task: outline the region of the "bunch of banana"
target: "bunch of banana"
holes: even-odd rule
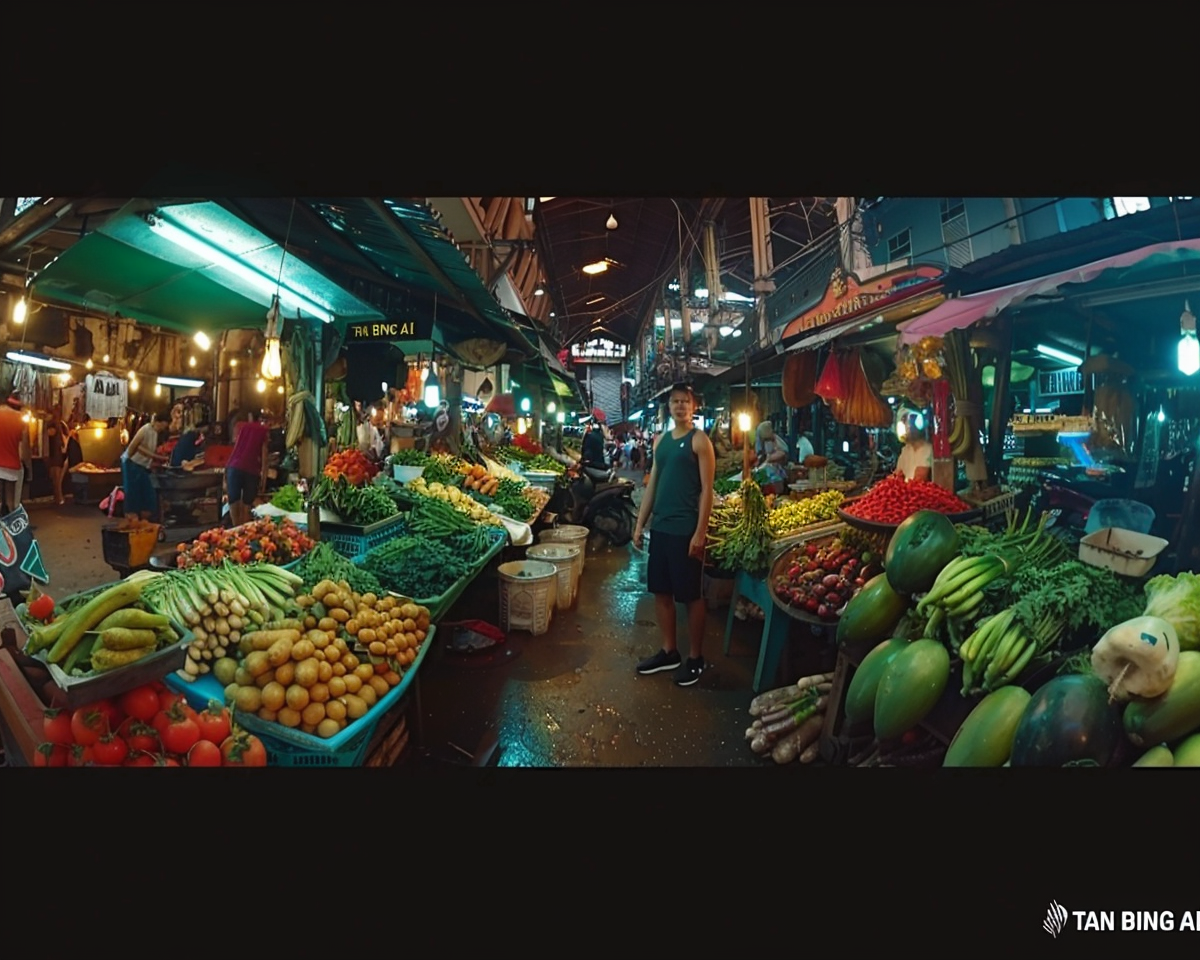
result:
[[[916,609],[919,615],[936,614],[956,620],[963,620],[979,610],[985,602],[984,590],[988,585],[1008,572],[1008,565],[1005,560],[993,553],[979,556],[957,557],[946,565],[939,574],[931,588],[919,602]]]
[[[352,409],[347,408],[344,412],[339,421],[337,433],[337,441],[339,448],[343,449],[357,445],[357,436],[355,418]]]
[[[324,446],[327,439],[324,422],[316,407],[312,393],[308,391],[299,391],[289,396],[286,406],[285,448],[290,449],[296,447],[306,437],[312,439],[320,446]]]
[[[952,455],[959,459],[964,459],[971,453],[975,440],[969,418],[956,414],[953,418],[953,423],[948,440]]]

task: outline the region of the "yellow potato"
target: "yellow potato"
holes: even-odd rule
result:
[[[347,710],[345,704],[338,699],[331,699],[325,703],[326,718],[335,721],[339,721],[345,718],[347,714]]]
[[[369,706],[374,706],[378,699],[374,688],[365,682],[356,695]]]
[[[347,673],[346,665],[340,661],[333,663],[332,667],[333,677],[344,677]]]
[[[311,629],[317,627],[318,621],[316,617],[310,614],[304,617],[303,624],[306,629]]]
[[[262,696],[263,708],[277,712],[286,706],[286,687],[274,680],[262,688]]]
[[[310,702],[301,712],[303,722],[314,726],[319,723],[325,718],[325,709],[323,703]]]
[[[317,628],[326,632],[339,630],[339,622],[331,617],[333,616],[327,616],[318,621]]]
[[[343,698],[346,712],[346,717],[351,720],[355,720],[365,715],[368,710],[370,705],[362,698],[352,694],[348,694]]]
[[[275,668],[274,673],[274,679],[279,683],[286,688],[294,682],[295,669],[295,665],[294,661],[290,661]]]
[[[248,655],[243,662],[244,669],[252,678],[256,678],[272,668],[267,651],[255,650]]]
[[[293,645],[291,651],[291,659],[298,662],[301,662],[312,657],[316,649],[312,641],[306,638],[300,640]]]
[[[318,663],[318,683],[327,683],[333,676],[332,664],[326,661],[322,661]]]
[[[298,664],[295,670],[295,682],[299,685],[305,688],[309,688],[319,681],[319,662],[314,658],[304,661]]]
[[[309,693],[307,689],[297,684],[294,684],[286,689],[285,696],[286,705],[293,710],[298,712],[304,709],[310,701]]]
[[[329,612],[330,617],[339,624],[348,622],[350,618],[350,614],[347,610],[340,608],[332,608]]]
[[[293,728],[300,726],[302,719],[301,714],[296,710],[285,706],[277,712],[277,721],[286,727]]]
[[[323,703],[327,701],[330,697],[329,687],[323,682],[318,682],[308,689],[310,702]]]
[[[332,719],[327,717],[318,723],[316,729],[316,735],[322,738],[328,739],[339,733],[341,728],[336,719]]]
[[[342,679],[345,685],[345,690],[348,695],[353,695],[358,693],[362,686],[363,681],[355,673],[347,673]]]
[[[328,690],[332,698],[338,698],[344,696],[347,691],[347,686],[345,680],[340,676],[335,675],[327,681]]]
[[[254,681],[254,685],[261,689],[266,687],[269,684],[275,680],[275,670],[269,670],[264,673],[256,677]]]
[[[354,636],[358,633],[360,626],[357,619],[349,619],[344,626],[345,631],[349,636]]]
[[[391,686],[385,678],[383,674],[375,674],[368,683],[374,688],[377,698],[381,698],[387,694]]]

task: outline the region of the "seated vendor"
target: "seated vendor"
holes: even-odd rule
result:
[[[904,446],[898,458],[895,474],[902,476],[907,480],[930,480],[932,475],[933,451],[926,434],[923,415],[917,413],[906,415],[902,422],[904,427],[903,435]]]
[[[178,467],[202,454],[202,448],[209,425],[207,420],[199,420],[193,426],[182,433],[172,451],[170,463],[171,467]]]
[[[772,424],[768,421],[763,421],[757,427],[755,444],[756,468],[764,469],[771,482],[786,482],[788,478],[788,448],[786,442],[776,435]]]

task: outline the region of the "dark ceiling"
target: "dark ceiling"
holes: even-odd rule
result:
[[[552,338],[565,345],[601,328],[615,338],[632,344],[649,309],[664,304],[664,286],[679,276],[681,262],[687,261],[692,288],[706,287],[704,225],[713,222],[723,289],[750,297],[755,276],[749,198],[556,198],[541,199],[534,210],[537,239],[556,316],[549,327]],[[776,284],[786,277],[799,254],[837,227],[833,198],[770,198],[768,202],[772,260]],[[610,269],[595,275],[584,274],[581,267],[608,258]],[[666,293],[670,307],[679,308],[677,294]],[[618,222],[615,230],[605,227],[610,215]],[[694,301],[691,306],[707,307],[707,303]]]

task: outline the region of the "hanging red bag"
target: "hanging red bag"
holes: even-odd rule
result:
[[[846,355],[835,350],[831,350],[815,386],[814,391],[828,406],[836,412],[841,403],[846,399],[846,379],[843,366]]]

